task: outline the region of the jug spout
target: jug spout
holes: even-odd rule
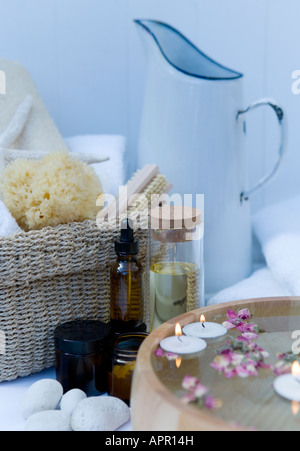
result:
[[[152,47],[159,51],[165,61],[179,71],[187,75],[201,79],[214,80],[233,80],[243,77],[243,74],[228,68],[216,62],[206,55],[182,34],[178,30],[167,24],[156,20],[146,20],[136,19],[134,22],[142,32],[142,38],[147,44],[148,49]]]

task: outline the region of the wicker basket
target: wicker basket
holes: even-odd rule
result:
[[[87,221],[83,223],[76,223],[25,233],[20,233],[10,238],[0,238],[0,336],[5,338],[5,348],[0,346],[0,381],[6,381],[30,375],[54,366],[55,360],[53,333],[56,326],[64,322],[76,319],[100,319],[106,322],[110,320],[110,280],[109,273],[112,262],[115,261],[114,242],[119,233],[118,227],[112,230],[106,226],[100,229],[94,221]],[[141,229],[135,231],[140,242],[140,260],[146,267],[148,248],[147,230]],[[147,196],[153,193],[163,193],[167,184],[166,179],[159,174],[143,193]],[[131,209],[142,209],[143,205],[137,205]]]

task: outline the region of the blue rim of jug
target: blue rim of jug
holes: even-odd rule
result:
[[[172,66],[177,70],[185,74],[195,78],[209,80],[218,81],[223,81],[236,80],[244,77],[244,74],[240,73],[229,68],[217,62],[208,56],[203,52],[179,31],[170,25],[161,21],[148,19],[134,19],[134,22],[138,24],[144,28],[153,38],[157,44],[162,54],[167,61]],[[229,77],[214,77],[202,76],[198,74],[194,74],[190,72],[185,71],[181,68],[177,66],[168,58],[155,35],[147,26],[144,22],[149,22],[159,24],[171,30],[181,37],[182,39],[194,48],[197,52],[208,60],[215,64],[216,66],[228,71],[233,75]]]

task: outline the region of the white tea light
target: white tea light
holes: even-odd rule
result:
[[[203,340],[198,338],[190,337],[182,335],[182,330],[179,322],[176,326],[175,333],[176,335],[165,339],[160,342],[160,347],[166,352],[177,354],[179,355],[194,354],[198,353],[206,349],[207,343]]]
[[[188,325],[183,328],[183,333],[187,336],[196,338],[207,339],[213,339],[221,337],[226,335],[228,331],[225,327],[217,323],[206,322],[204,315],[201,315],[200,322],[194,323]]]
[[[278,377],[274,382],[273,386],[277,394],[290,401],[300,402],[300,365],[296,360],[292,367],[292,374],[289,374]]]

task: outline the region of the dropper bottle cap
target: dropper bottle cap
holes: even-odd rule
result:
[[[137,255],[139,252],[139,241],[135,240],[134,236],[134,232],[133,223],[131,219],[127,218],[122,222],[121,229],[121,235],[120,240],[115,240],[115,250],[118,255]]]

